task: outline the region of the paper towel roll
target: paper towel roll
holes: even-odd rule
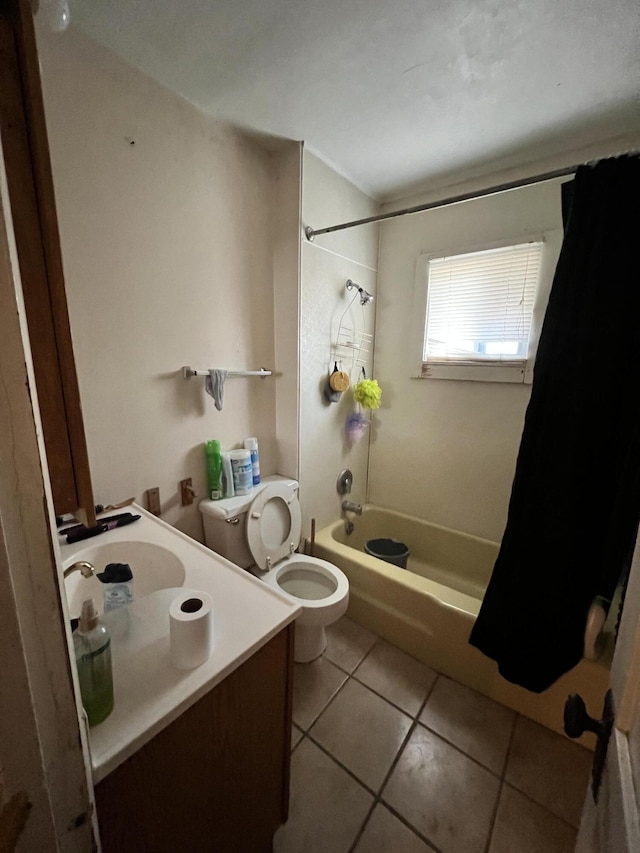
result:
[[[170,606],[170,658],[173,665],[180,669],[191,669],[204,663],[210,656],[213,644],[213,599],[207,592],[191,590],[175,598]]]

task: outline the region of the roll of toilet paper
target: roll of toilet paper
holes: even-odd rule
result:
[[[170,623],[170,658],[173,665],[180,669],[191,669],[204,663],[210,656],[213,645],[213,599],[206,591],[190,590],[176,597],[171,604],[169,609]]]

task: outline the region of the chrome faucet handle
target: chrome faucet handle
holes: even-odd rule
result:
[[[350,494],[353,482],[353,473],[348,469],[344,469],[340,474],[337,481],[336,486],[338,494],[343,495]]]

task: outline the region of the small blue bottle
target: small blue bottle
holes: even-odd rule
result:
[[[250,451],[251,456],[252,474],[252,482],[253,486],[260,484],[261,480],[259,459],[258,442],[257,438],[254,437],[244,438],[244,448]]]

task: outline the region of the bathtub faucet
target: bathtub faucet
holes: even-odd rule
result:
[[[342,504],[342,510],[345,512],[351,512],[359,516],[362,515],[363,508],[361,504],[348,500],[344,500]]]

